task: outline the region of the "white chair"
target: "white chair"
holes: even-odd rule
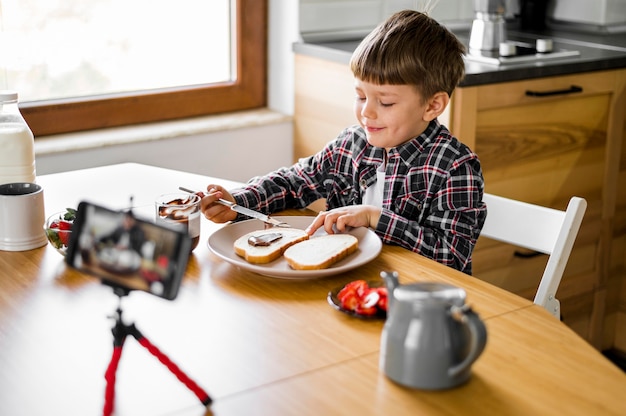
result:
[[[560,320],[560,303],[556,298],[556,294],[587,206],[586,200],[579,197],[572,197],[565,211],[545,207],[485,193],[483,199],[487,206],[487,217],[480,235],[492,239],[543,253],[549,255],[548,261],[534,298],[534,303],[542,306]]]

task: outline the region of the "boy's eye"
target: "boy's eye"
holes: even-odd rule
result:
[[[381,106],[386,107],[390,107],[394,105],[394,103],[386,103],[380,102]]]
[[[364,101],[367,99],[364,97],[357,96],[354,98],[358,101]]]

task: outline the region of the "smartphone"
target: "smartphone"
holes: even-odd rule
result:
[[[84,201],[79,204],[76,217],[72,227],[72,233],[65,259],[69,266],[100,278],[102,282],[121,290],[125,293],[131,290],[141,290],[171,301],[176,298],[188,261],[192,239],[185,230],[170,227],[163,224],[158,224],[135,217],[131,211],[116,211]]]

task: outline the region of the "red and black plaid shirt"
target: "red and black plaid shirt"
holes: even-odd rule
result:
[[[422,134],[389,151],[387,159],[382,212],[375,231],[384,243],[398,245],[471,275],[471,254],[486,217],[486,207],[482,200],[484,184],[480,163],[476,154],[458,140],[443,126],[434,120]],[[384,149],[371,146],[367,141],[365,133],[360,126],[352,126],[343,131],[317,154],[301,160],[291,167],[279,169],[265,176],[253,178],[243,188],[231,192],[239,204],[268,214],[289,208],[303,208],[321,198],[325,198],[328,209],[361,203],[364,190],[376,183],[376,169],[384,160]]]

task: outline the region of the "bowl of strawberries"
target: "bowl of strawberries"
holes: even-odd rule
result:
[[[76,210],[72,208],[67,208],[63,211],[57,212],[48,217],[45,223],[44,227],[48,241],[59,253],[65,256],[71,235],[72,226],[76,216]]]
[[[340,311],[352,316],[364,319],[385,319],[387,314],[387,289],[382,281],[377,281],[355,280],[341,287],[336,288],[328,293],[327,299],[330,305]]]

